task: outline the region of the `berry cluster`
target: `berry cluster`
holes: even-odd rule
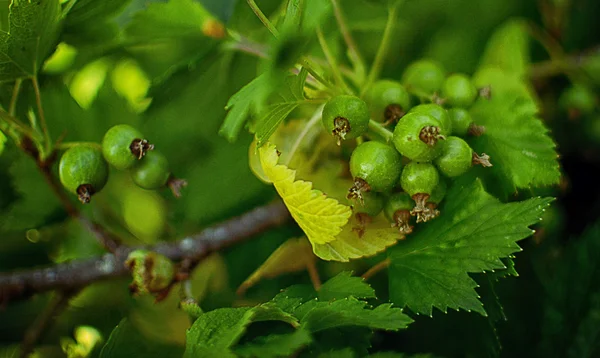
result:
[[[66,189],[77,195],[81,203],[89,203],[92,195],[100,191],[108,181],[109,169],[109,164],[119,170],[129,170],[134,183],[142,188],[151,190],[160,188],[168,185],[176,197],[180,196],[181,187],[187,185],[184,180],[174,178],[170,171],[167,159],[163,154],[154,150],[154,146],[144,139],[142,133],[133,127],[125,124],[121,124],[112,127],[105,134],[101,145],[94,143],[77,143],[72,146],[62,155],[59,165],[59,173],[60,181]]]
[[[482,135],[483,128],[475,125],[467,109],[473,104],[477,97],[489,95],[489,89],[478,90],[467,75],[453,74],[448,76],[438,64],[427,60],[421,60],[410,65],[403,74],[402,83],[386,79],[375,82],[362,98],[350,95],[339,95],[330,99],[324,107],[322,117],[324,127],[339,142],[368,134],[370,141],[360,141],[351,154],[349,166],[354,183],[347,196],[353,203],[354,211],[363,230],[366,222],[383,211],[388,220],[404,235],[412,232],[411,218],[416,216],[416,222],[427,222],[440,214],[437,207],[444,197],[448,180],[462,175],[475,164],[491,166],[488,155],[477,155],[463,138],[466,134]],[[378,136],[368,132],[369,125],[384,126],[394,126],[390,133],[391,143],[378,140]],[[425,103],[410,107],[415,98],[429,99],[431,103]]]

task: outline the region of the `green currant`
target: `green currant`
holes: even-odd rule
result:
[[[442,89],[442,94],[449,106],[466,108],[472,105],[477,97],[478,93],[477,89],[469,77],[463,74],[454,74],[445,79]]]
[[[139,162],[131,171],[132,178],[135,184],[145,189],[157,189],[166,185],[171,175],[168,162],[165,156],[155,150],[151,152],[148,152],[144,159]]]
[[[355,181],[353,186],[349,191],[348,197],[361,199],[362,193],[371,191],[384,192],[391,190],[398,181],[402,169],[401,156],[394,148],[389,145],[375,141],[369,141],[363,143],[356,147],[351,156],[349,164],[351,173]]]
[[[352,204],[357,224],[352,229],[359,237],[363,236],[367,225],[371,222],[373,217],[377,216],[383,209],[384,203],[384,199],[381,194],[373,192],[362,193],[362,200],[358,200],[358,202]]]
[[[452,134],[459,136],[465,136],[468,132],[473,123],[473,119],[468,111],[462,108],[452,108],[447,111],[451,122],[452,128]]]
[[[438,140],[446,138],[441,133],[441,122],[430,115],[422,113],[409,113],[402,118],[395,128],[393,134],[393,142],[398,152],[410,159],[423,162],[431,161],[441,153],[441,146]]]
[[[384,79],[375,82],[368,92],[365,94],[370,107],[373,119],[379,122],[394,122],[401,118],[407,111],[410,107],[411,100],[410,95],[403,85],[398,82]]]
[[[452,131],[452,123],[448,114],[448,111],[440,105],[431,103],[427,104],[421,104],[416,106],[411,109],[409,113],[422,113],[427,114],[435,118],[440,121],[441,125],[441,134],[445,136],[450,135]]]
[[[435,217],[435,213],[428,208],[426,204],[435,188],[439,183],[440,179],[437,169],[430,163],[418,163],[413,161],[406,165],[403,170],[401,175],[400,184],[403,190],[407,192],[415,202],[415,207],[411,210],[411,215],[417,216],[417,222],[425,222]]]
[[[401,81],[407,88],[425,92],[426,93],[434,93],[440,90],[445,79],[446,73],[442,66],[436,62],[429,60],[419,60],[409,65],[404,72]]]
[[[132,251],[129,255],[124,265],[132,272],[133,281],[130,285],[131,292],[136,293],[157,293],[169,287],[173,281],[175,274],[175,266],[171,260],[161,254],[141,249]]]
[[[367,105],[364,101],[357,97],[349,95],[340,95],[330,99],[323,108],[322,117],[323,124],[327,131],[335,137],[339,146],[342,140],[355,138],[361,135],[367,130],[370,117],[370,113]]]
[[[400,232],[405,235],[412,233],[414,227],[410,223],[410,218],[411,216],[410,211],[414,208],[414,203],[409,194],[405,192],[400,192],[398,193],[394,193],[389,196],[384,206],[384,213],[387,219],[392,223],[392,227],[397,227]]]
[[[149,143],[138,130],[129,125],[123,124],[112,126],[105,134],[102,143],[102,150],[104,157],[109,164],[120,170],[127,169],[131,167],[140,159],[145,155],[147,151],[151,150],[155,147]]]
[[[90,144],[81,144],[70,148],[62,155],[59,165],[59,178],[64,187],[71,192],[77,194],[79,199],[83,203],[89,203],[92,195],[100,191],[106,184],[108,177],[108,166],[102,155],[100,148]]]
[[[439,157],[435,159],[435,163],[439,169],[441,173],[449,177],[455,177],[463,174],[474,164],[480,164],[486,167],[492,166],[486,153],[481,156],[477,155],[463,139],[453,136],[449,136],[443,144],[442,153]]]
[[[559,99],[559,103],[565,110],[569,110],[572,116],[576,117],[581,114],[589,114],[593,112],[596,106],[596,98],[593,92],[585,86],[578,84],[576,84],[564,90]]]

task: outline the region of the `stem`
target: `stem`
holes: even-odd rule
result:
[[[264,14],[257,5],[254,0],[247,0],[247,2],[250,7],[255,14],[269,31],[270,31],[275,38],[279,38],[279,33],[278,31],[270,21]]]
[[[66,17],[73,7],[76,4],[77,0],[69,0],[69,1],[65,7],[62,13],[62,17],[63,19],[66,18]]]
[[[16,106],[22,83],[22,79],[17,79],[15,82],[11,99],[8,112],[11,116],[15,116]]]
[[[302,66],[307,69],[307,70],[312,77],[316,80],[322,84],[327,88],[331,90],[335,90],[335,86],[328,81],[319,74],[317,73],[315,69],[315,65],[309,58],[305,57],[300,60]]]
[[[94,282],[126,276],[130,274],[124,263],[131,251],[140,247],[131,248],[122,246],[113,254],[108,254],[90,259],[73,261],[68,263],[57,264],[49,267],[35,268],[27,270],[0,274],[0,304],[13,300],[25,299],[34,294],[45,292],[56,289],[74,289],[86,286]],[[290,219],[290,215],[282,201],[277,201],[254,209],[222,223],[209,227],[198,233],[184,238],[178,241],[164,242],[144,248],[167,256],[170,260],[178,261],[189,259],[192,263],[201,261],[209,254],[247,239],[270,228],[282,225]]]
[[[331,0],[333,8],[334,14],[336,18],[341,33],[348,48],[349,56],[354,64],[355,72],[363,72],[365,67],[364,61],[352,36],[346,24],[346,22],[339,5],[338,0]]]
[[[383,138],[388,142],[392,140],[393,136],[393,132],[384,127],[382,124],[373,120],[369,120],[369,124],[368,127],[370,131],[377,134]]]
[[[373,266],[362,275],[363,280],[368,280],[374,276],[374,275],[387,268],[388,268],[392,261],[388,258]]]
[[[317,291],[321,288],[322,284],[319,274],[317,269],[315,260],[312,260],[307,263],[307,267],[306,267],[309,274],[310,279],[315,291]]]
[[[320,121],[322,112],[323,106],[319,106],[319,107],[314,113],[310,120],[306,124],[289,151],[288,159],[284,162],[281,163],[288,166],[294,156],[300,145],[310,130]]]
[[[39,139],[39,135],[30,129],[30,128],[23,124],[14,117],[4,110],[0,108],[0,119],[4,120],[9,126],[25,135],[33,140]]]
[[[337,65],[335,58],[331,52],[328,44],[324,36],[320,27],[317,27],[316,31],[319,43],[331,68],[331,71],[336,82],[346,93],[352,93],[345,82]]]
[[[44,139],[43,147],[45,148],[46,152],[50,152],[51,145],[51,141],[48,129],[41,100],[41,96],[39,84],[37,77],[33,76],[31,78],[35,94],[36,99],[36,103],[42,132]]]
[[[24,335],[21,345],[21,350],[20,357],[24,358],[29,356],[33,351],[36,344],[52,326],[55,321],[56,316],[67,307],[69,299],[75,295],[79,290],[57,292],[41,313],[27,330]]]
[[[388,13],[388,17],[382,39],[377,52],[369,73],[368,77],[365,83],[362,87],[362,91],[361,94],[364,94],[369,88],[375,80],[379,77],[383,64],[385,58],[389,49],[390,42],[393,28],[394,28],[398,3],[395,3],[390,9]]]

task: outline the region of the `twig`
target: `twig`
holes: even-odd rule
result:
[[[264,14],[257,5],[254,0],[247,0],[247,2],[250,7],[255,14],[269,31],[273,34],[273,36],[277,38],[279,37],[279,33],[278,31],[270,21]]]
[[[52,144],[51,141],[42,104],[41,100],[41,96],[39,84],[37,77],[33,76],[31,79],[33,86],[35,94],[36,99],[36,103],[39,117],[41,130],[44,138],[44,147],[45,151],[44,155],[49,155],[50,148]]]
[[[92,259],[80,260],[59,264],[53,266],[0,274],[0,306],[14,300],[26,299],[32,295],[56,289],[69,290],[83,287],[97,281],[125,276],[129,273],[124,263],[129,253],[136,248],[120,246],[114,254],[107,254]],[[162,254],[175,261],[179,261],[185,258],[197,263],[209,254],[228,246],[240,242],[268,229],[285,223],[290,217],[289,213],[281,200],[267,205],[256,208],[242,215],[203,230],[197,234],[186,237],[178,241],[159,243],[146,249]]]
[[[30,353],[32,353],[37,343],[54,323],[53,318],[58,315],[68,306],[69,299],[75,295],[79,290],[73,290],[69,291],[62,291],[55,294],[45,308],[29,328],[25,332],[21,346],[20,357],[24,358],[28,357]]]
[[[8,111],[11,116],[14,116],[16,111],[16,105],[20,91],[22,82],[22,79],[17,79],[13,88],[13,92],[11,98]]]

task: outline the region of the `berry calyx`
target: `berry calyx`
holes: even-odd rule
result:
[[[435,212],[426,205],[440,179],[437,169],[430,163],[423,163],[411,162],[405,166],[402,172],[400,183],[402,189],[408,193],[415,202],[415,206],[410,212],[412,216],[417,216],[417,222],[425,222],[435,217]]]
[[[446,138],[441,133],[441,122],[428,114],[420,113],[408,113],[396,126],[393,133],[393,142],[398,152],[412,160],[423,162],[427,162],[432,160],[440,154],[441,147],[438,142]]]
[[[472,165],[480,165],[484,167],[489,167],[493,166],[490,161],[490,156],[484,153],[480,155],[476,154],[478,153],[473,152],[472,163]]]
[[[348,198],[362,200],[362,193],[371,191],[380,192],[390,191],[398,181],[402,169],[401,156],[394,148],[389,145],[375,141],[369,141],[361,144],[355,148],[351,156],[349,165],[351,174],[355,180],[354,185],[349,189]]]
[[[370,117],[369,110],[366,103],[358,97],[350,95],[339,95],[329,100],[323,108],[322,119],[323,124],[326,129],[336,140],[339,146],[342,140],[355,138],[363,134],[367,130]]]
[[[102,155],[100,148],[92,144],[79,144],[69,149],[62,155],[59,165],[59,177],[62,184],[69,191],[77,195],[79,200],[83,203],[89,203],[93,195],[101,190],[105,185],[108,179],[108,166]]]
[[[448,110],[437,104],[432,103],[428,104],[421,104],[414,107],[410,111],[410,113],[420,113],[427,114],[435,118],[440,121],[441,125],[441,134],[446,136],[451,134],[452,130],[452,123],[448,114]]]
[[[445,81],[442,88],[442,94],[445,99],[447,104],[454,107],[459,107],[466,108],[473,104],[478,95],[478,91],[477,89],[469,77],[463,74],[458,73],[449,76]]]
[[[142,188],[151,190],[160,188],[164,186],[171,176],[167,159],[162,153],[156,151],[148,152],[143,160],[142,160],[132,169],[131,174],[134,183]]]
[[[373,192],[362,193],[362,200],[357,200],[358,202],[352,204],[353,211],[358,225],[351,229],[358,234],[359,238],[364,235],[365,227],[371,222],[373,217],[377,216],[383,209],[384,203],[384,199],[381,194]]]
[[[387,219],[391,222],[391,226],[397,228],[401,234],[406,235],[411,234],[414,228],[410,223],[411,216],[410,211],[414,208],[414,203],[409,194],[402,192],[394,193],[388,197],[384,207],[384,213]]]
[[[439,204],[443,199],[447,190],[447,186],[446,181],[441,177],[438,184],[431,193],[430,197],[427,201],[426,206],[429,212],[427,219],[430,220],[439,216],[441,212],[437,209]],[[423,217],[417,219],[417,223],[422,222],[418,220],[423,218]]]
[[[401,82],[409,89],[413,89],[431,94],[440,90],[445,79],[446,73],[442,66],[436,62],[423,59],[412,63],[406,68],[403,74]]]
[[[107,162],[119,170],[127,169],[133,166],[136,162],[144,157],[148,151],[153,150],[154,146],[148,142],[138,130],[129,125],[123,124],[112,126],[105,134],[102,143],[102,152]]]
[[[387,123],[393,123],[399,120],[409,109],[411,100],[410,95],[403,85],[396,81],[384,79],[374,83],[365,96],[371,110],[372,117],[375,121]]]

